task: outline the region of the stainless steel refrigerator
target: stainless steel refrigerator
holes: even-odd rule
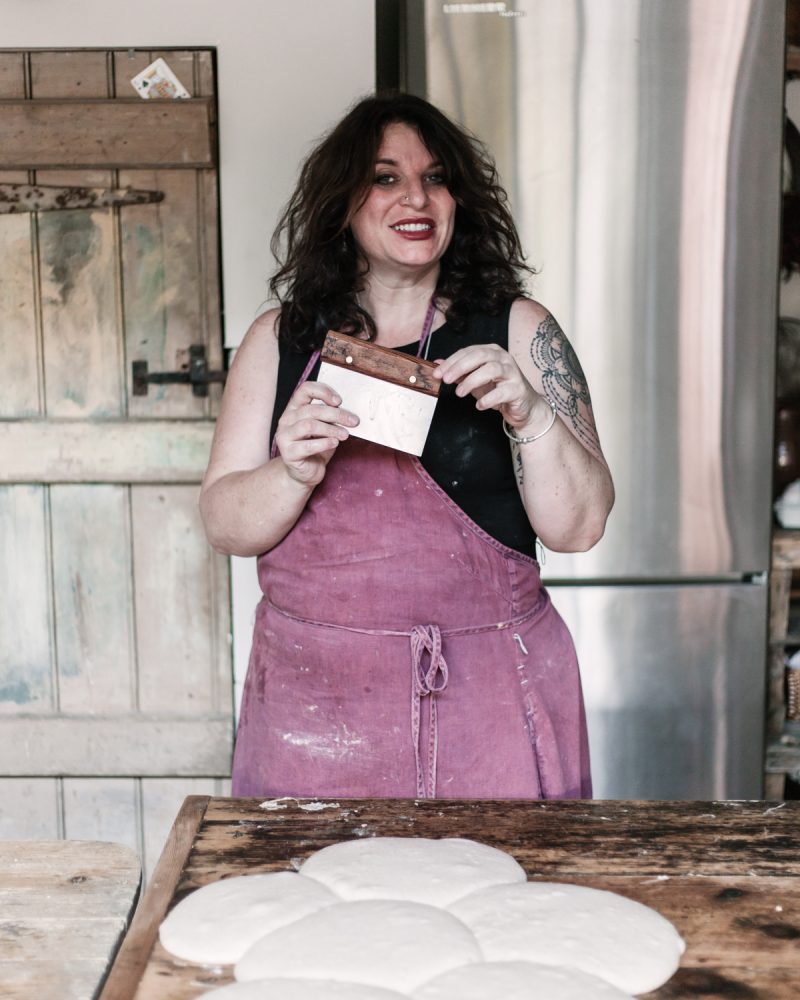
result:
[[[762,789],[768,570],[770,549],[774,355],[777,302],[783,107],[784,3],[780,0],[519,0],[507,3],[409,2],[399,7],[401,85],[431,100],[487,142],[496,157],[530,262],[538,271],[530,292],[552,311],[576,347],[589,381],[600,434],[615,480],[618,497],[603,541],[588,554],[547,554],[543,570],[555,602],[573,632],[582,666],[597,798],[759,797]]]

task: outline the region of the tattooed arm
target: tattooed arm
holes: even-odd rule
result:
[[[471,345],[438,362],[435,375],[447,383],[456,383],[457,396],[474,395],[477,409],[497,409],[519,438],[540,434],[553,420],[551,401],[558,415],[553,424],[537,441],[512,446],[512,462],[526,512],[543,545],[555,551],[584,551],[601,539],[614,498],[613,484],[597,437],[587,385],[574,351],[552,316],[540,305],[524,298],[514,302],[510,315],[508,352],[495,344]]]
[[[594,545],[601,537],[614,500],[613,484],[600,444],[594,420],[588,386],[576,354],[554,317],[539,304],[527,299],[518,299],[512,307],[509,328],[509,352],[536,395],[526,417],[523,412],[518,420],[506,417],[519,437],[531,436],[546,427],[551,417],[550,402],[555,406],[558,418],[552,428],[541,439],[526,445],[512,445],[512,458],[524,505],[533,526],[545,546],[555,551],[582,551]]]

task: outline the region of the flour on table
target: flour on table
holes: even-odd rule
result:
[[[408,1000],[408,995],[376,987],[342,981],[280,978],[282,979],[263,979],[250,982],[239,982],[215,989],[203,994],[203,999],[208,998],[215,1000]]]
[[[456,901],[448,909],[474,931],[486,961],[521,960],[559,966],[572,966],[597,976],[630,993],[646,993],[661,986],[678,968],[685,944],[671,923],[653,909],[618,894],[576,885],[536,882],[490,887]]]
[[[634,1000],[631,996],[604,980],[574,968],[565,968],[518,961],[514,962],[485,962],[453,969],[427,982],[412,993],[412,1000],[514,1000]]]
[[[342,842],[323,849],[310,857],[300,868],[301,875],[314,878],[346,900],[399,899],[444,906],[469,893],[492,885],[525,882],[527,874],[510,854],[471,840],[456,838],[435,839],[419,838],[378,837]]]
[[[194,891],[175,906],[161,924],[159,934],[162,945],[175,956],[200,964],[235,963],[256,940],[265,934],[324,907],[338,902],[338,898],[318,881],[307,879],[293,871],[232,877],[208,884]]]
[[[434,976],[460,965],[481,961],[482,955],[474,935],[461,921],[441,908],[413,902],[390,900],[370,900],[338,903],[311,914],[263,937],[246,952],[235,966],[235,976],[240,982],[268,978],[308,978],[342,980],[407,992]]]

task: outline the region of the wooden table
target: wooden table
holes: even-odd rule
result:
[[[211,968],[176,961],[158,944],[158,925],[169,908],[192,889],[225,876],[291,869],[294,862],[329,844],[362,836],[466,836],[512,852],[531,877],[574,882],[621,892],[655,907],[675,923],[689,945],[678,974],[650,998],[735,998],[739,1000],[794,1000],[800,992],[800,802],[532,802],[429,800],[273,800],[262,809],[260,800],[190,797],[181,809],[156,871],[101,995],[103,1000],[187,1000],[232,980],[231,966]]]
[[[126,929],[137,898],[141,879],[139,858],[131,849],[115,843],[72,841],[0,841],[0,997],[18,1000],[89,1000],[96,995]]]

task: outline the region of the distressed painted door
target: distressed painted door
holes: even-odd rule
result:
[[[0,51],[0,186],[19,184],[147,192],[144,203],[0,213],[0,745],[0,837],[58,837],[114,840],[136,847],[151,871],[183,796],[225,792],[233,737],[228,564],[206,545],[197,513],[197,496],[221,392],[217,384],[202,398],[183,385],[150,386],[147,396],[132,394],[131,362],[146,360],[152,373],[185,366],[190,344],[204,344],[211,370],[222,368],[218,258],[213,52],[207,51]],[[192,100],[144,101],[131,89],[130,78],[162,55],[192,96]]]

